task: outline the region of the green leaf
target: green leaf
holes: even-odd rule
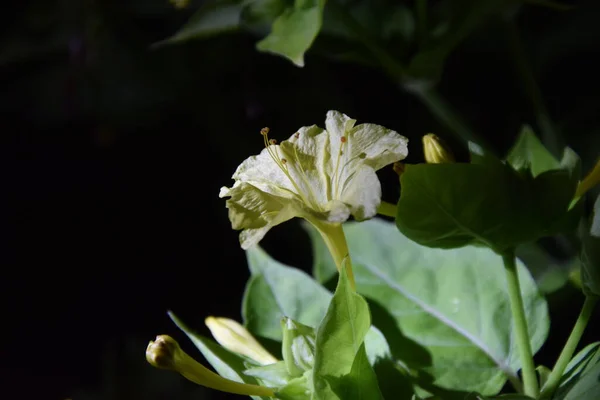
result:
[[[289,318],[283,317],[281,324],[283,333],[282,350],[283,358],[289,374],[294,377],[298,377],[308,370],[312,370],[314,362],[315,342],[315,333],[314,329],[305,325],[299,323]]]
[[[276,387],[282,387],[288,384],[291,378],[284,361],[280,361],[276,363],[247,369],[243,371],[244,375],[253,377],[259,380],[263,386]]]
[[[243,8],[243,3],[239,0],[214,0],[206,3],[182,26],[176,34],[169,38],[154,44],[154,47],[166,44],[178,43],[192,39],[205,38],[229,31],[233,31],[238,29],[240,25],[241,15]]]
[[[567,170],[546,171],[535,178],[518,174],[506,165],[489,160],[471,164],[429,164],[407,165],[401,177],[402,193],[398,203],[397,226],[406,236],[423,245],[441,248],[455,248],[471,244],[488,246],[500,254],[515,246],[557,233],[571,231],[575,228],[581,211],[580,207],[569,208],[577,185]]]
[[[381,398],[375,375],[370,366],[364,348],[364,339],[371,325],[369,308],[365,299],[354,291],[349,283],[345,265],[340,274],[337,288],[324,318],[317,331],[315,360],[313,374],[314,391],[316,398],[321,400],[340,399],[368,398],[373,399]],[[349,387],[353,387],[353,391],[347,391]]]
[[[511,149],[507,157],[507,162],[517,171],[531,171],[533,178],[546,171],[558,169],[560,165],[559,161],[551,154],[537,137],[529,125],[523,126],[516,142]]]
[[[258,336],[282,342],[281,319],[287,317],[308,326],[318,326],[326,312],[332,296],[327,290],[305,273],[299,270],[280,263],[273,259],[260,247],[256,246],[246,252],[250,270],[252,275],[247,285],[244,295],[242,311],[245,324],[249,331]],[[372,326],[365,339],[368,358],[373,362],[379,358],[389,357],[390,351],[384,336],[376,329]],[[334,265],[334,275],[338,271]],[[331,257],[326,249],[327,256]]]
[[[547,367],[543,365],[536,366],[536,370],[538,374],[540,387],[543,387],[546,383],[551,373],[551,370]]]
[[[579,379],[573,385],[568,392],[555,396],[554,399],[559,400],[597,400],[600,392],[600,363],[595,363],[586,373],[581,375]]]
[[[332,294],[321,286],[305,273],[299,270],[280,263],[273,259],[260,247],[256,246],[246,251],[249,266],[252,276],[246,287],[243,302],[243,317],[247,328],[255,335],[278,341],[282,341],[281,319],[286,316],[307,326],[318,326],[326,312]]]
[[[261,51],[274,53],[282,56],[290,60],[296,65],[300,67],[304,66],[304,54],[311,46],[320,31],[322,23],[325,0],[295,0],[294,6],[286,9],[274,22],[271,33],[265,38],[257,43],[257,49]]]
[[[242,357],[227,350],[222,347],[215,342],[193,331],[171,312],[168,313],[172,320],[189,338],[219,375],[225,378],[238,382],[259,385],[256,379],[243,373],[247,368],[246,364],[248,361]],[[251,396],[255,399],[269,399],[264,397]]]
[[[379,359],[373,366],[376,375],[379,383],[379,387],[384,399],[411,399],[414,394],[413,384],[407,374],[402,372],[396,364],[396,362],[390,359]]]
[[[276,394],[278,399],[285,400],[302,400],[313,399],[312,388],[312,371],[307,371],[300,377],[294,378],[290,380],[288,384],[282,388],[278,390]]]
[[[284,12],[289,3],[287,0],[251,0],[246,2],[241,15],[242,25],[247,28],[256,29],[262,29],[263,27],[270,28],[275,19]],[[267,34],[268,30],[264,33]]]
[[[396,223],[401,232],[416,242],[430,247],[449,248],[461,247],[470,244],[485,245],[501,253],[507,249],[532,238],[535,224],[527,203],[514,198],[515,193],[529,193],[529,188],[509,169],[499,164],[458,164],[427,164],[407,165],[401,177],[402,192],[398,205]]]
[[[420,369],[432,377],[433,383],[447,389],[478,392],[484,395],[495,395],[506,381],[506,374],[514,378],[521,366],[515,339],[502,259],[489,249],[472,247],[449,250],[431,249],[419,245],[399,233],[392,223],[377,219],[359,223],[345,223],[344,228],[350,251],[358,291],[369,300],[375,325],[383,332],[390,346],[393,356],[410,367]],[[534,352],[539,349],[547,337],[549,322],[547,306],[526,268],[519,261],[518,269],[524,303]],[[323,260],[315,267],[329,269],[331,261]],[[320,246],[318,236],[312,235],[314,246]]]
[[[600,364],[600,342],[597,342],[590,344],[580,351],[569,363],[562,376],[560,385],[554,397],[561,399],[565,397],[583,376],[589,373],[596,365]]]
[[[591,295],[600,296],[600,194],[596,199],[594,206],[593,214],[591,218],[591,222],[582,224],[581,233],[582,247],[580,255],[581,265],[581,277],[583,290],[586,295]]]
[[[362,344],[354,360],[349,374],[343,376],[334,388],[335,393],[340,400],[378,399],[383,400],[383,397],[378,386],[377,377],[373,369],[369,363],[366,353],[364,343]]]

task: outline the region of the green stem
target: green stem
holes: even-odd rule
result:
[[[338,272],[341,271],[342,266],[345,262],[348,277],[352,288],[355,289],[355,283],[350,256],[344,232],[341,224],[337,223],[337,224],[328,223],[316,220],[310,220],[314,227],[318,230],[330,252],[338,270]]]
[[[594,308],[598,301],[598,297],[592,296],[587,296],[584,303],[577,320],[570,335],[553,368],[553,369],[541,391],[540,399],[547,399],[551,397],[559,384],[563,374],[575,351],[593,312]]]
[[[511,310],[522,367],[522,372],[524,388],[524,394],[533,398],[537,398],[539,391],[538,383],[533,358],[530,340],[520,287],[519,279],[514,251],[511,251],[503,255],[503,259],[507,281],[507,285],[511,306]]]
[[[383,201],[382,201],[379,206],[377,210],[378,214],[390,217],[395,218],[397,214],[397,206],[394,204]]]
[[[541,132],[542,139],[553,155],[557,156],[561,156],[563,144],[546,107],[544,102],[542,93],[537,83],[533,72],[527,58],[527,54],[520,39],[518,30],[514,21],[511,20],[506,22],[506,28],[509,44],[517,72],[521,79],[526,94],[529,98],[533,107],[538,126]]]

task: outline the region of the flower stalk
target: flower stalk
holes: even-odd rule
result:
[[[524,390],[524,394],[537,399],[539,392],[539,387],[533,359],[533,355],[523,302],[514,252],[512,251],[503,256],[507,282],[507,286],[510,302],[517,344],[521,361]]]
[[[341,224],[330,224],[317,221],[308,221],[312,223],[321,235],[326,245],[330,252],[338,270],[340,272],[343,264],[345,262],[348,278],[352,288],[355,289],[355,282],[349,252],[345,235]]]

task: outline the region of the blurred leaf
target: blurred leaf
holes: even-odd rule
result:
[[[339,277],[338,285],[325,316],[317,331],[315,362],[313,372],[314,391],[316,398],[326,400],[335,399],[346,400],[367,398],[372,399],[382,399],[377,383],[376,377],[368,361],[364,345],[364,339],[371,325],[369,308],[365,299],[354,291],[348,280],[346,267],[343,267]]]
[[[352,260],[357,290],[369,300],[375,317],[374,303],[388,311],[392,319],[383,325],[375,320],[376,326],[386,335],[394,357],[411,364],[414,369],[420,361],[422,370],[433,377],[433,383],[443,388],[477,392],[487,395],[495,395],[506,381],[506,374],[515,377],[520,367],[520,362],[511,321],[510,304],[505,282],[504,268],[501,257],[487,248],[467,247],[451,250],[430,249],[419,245],[400,234],[392,223],[374,219],[358,223],[346,223],[344,227]],[[547,337],[549,320],[546,302],[540,294],[526,268],[519,261],[518,270],[534,352],[539,349]],[[328,271],[333,260],[323,257],[314,268]],[[404,335],[410,340],[397,347],[391,346],[398,335]],[[315,246],[321,246],[318,235],[310,235]],[[426,348],[427,354],[421,354],[419,348]]]
[[[264,34],[267,34],[269,29],[273,23],[275,19],[283,13],[287,7],[291,5],[289,0],[251,0],[244,3],[245,4],[242,11],[241,17],[243,25],[251,30],[260,30],[262,34],[264,29],[265,30]]]
[[[566,262],[562,262],[554,258],[540,246],[535,243],[525,243],[517,247],[516,252],[517,258],[525,264],[532,275],[540,291],[546,294],[552,293],[561,288],[568,282],[571,271],[571,266],[576,260],[572,259]]]
[[[581,277],[584,294],[591,295],[600,296],[600,194],[596,199],[593,212],[590,223],[583,223],[581,229],[581,235],[582,245],[580,257],[581,263]]]
[[[463,0],[445,0],[437,4],[438,14],[438,21],[433,22],[432,27],[425,38],[419,38],[421,42],[426,44],[412,59],[408,67],[408,75],[416,79],[425,79],[429,81],[436,82],[440,79],[446,59],[456,48],[461,43],[480,26],[493,15],[503,10],[507,5],[505,1],[499,0],[486,0],[475,2]]]
[[[600,353],[598,350],[599,343],[593,343],[582,350],[571,362],[568,367],[565,375],[566,379],[554,395],[553,399],[558,400],[597,400],[600,392]]]
[[[225,32],[237,30],[240,25],[241,16],[243,5],[242,0],[213,0],[206,3],[197,10],[193,15],[179,30],[176,34],[169,38],[154,44],[154,47],[166,44],[178,43],[192,39],[204,38],[220,34]]]
[[[567,366],[562,376],[560,385],[556,393],[557,398],[563,396],[571,389],[581,376],[589,372],[596,364],[600,363],[600,342],[596,342],[588,345],[584,348],[576,355],[572,359]]]
[[[257,43],[257,49],[261,51],[268,52],[280,55],[292,61],[295,65],[300,67],[304,66],[304,54],[311,46],[321,29],[325,0],[295,0],[294,6],[287,9],[274,21],[271,33],[265,38]]]
[[[547,367],[543,365],[540,365],[536,367],[536,369],[539,379],[539,387],[543,387],[547,381],[552,371]]]
[[[560,165],[559,163],[534,134],[530,126],[527,125],[522,128],[517,140],[509,152],[507,158],[507,162],[517,171],[525,170],[530,171],[534,178],[543,172],[551,170],[558,169]]]

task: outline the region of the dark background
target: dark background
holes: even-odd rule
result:
[[[166,0],[108,1],[45,1],[14,2],[0,13],[0,114],[2,181],[4,204],[1,292],[1,391],[24,398],[122,399],[221,398],[170,373],[153,369],[144,360],[145,345],[159,333],[173,334],[191,354],[194,350],[165,315],[169,308],[204,333],[203,318],[212,314],[240,319],[240,299],[248,275],[244,254],[228,221],[224,200],[217,197],[220,186],[231,184],[230,176],[241,161],[263,148],[259,129],[269,125],[273,137],[283,139],[301,125],[323,124],[326,111],[335,108],[359,120],[391,127],[411,139],[409,162],[422,162],[420,136],[433,131],[446,139],[461,158],[466,154],[462,141],[425,106],[377,69],[330,59],[321,37],[306,58],[306,67],[299,69],[284,59],[255,51],[256,37],[241,32],[150,50],[150,45],[173,34],[201,3],[193,1],[187,10],[175,10]],[[600,43],[599,4],[594,1],[582,1],[566,12],[528,4],[519,9],[517,23],[526,53],[548,109],[566,144],[578,151],[586,171],[596,162],[600,147],[600,87],[598,80]],[[504,154],[525,122],[537,127],[535,112],[519,78],[501,23],[493,20],[477,29],[449,56],[438,89],[497,153]],[[537,357],[539,361],[551,367],[584,299],[569,285],[551,296],[552,336]],[[262,243],[267,250],[286,263],[309,270],[311,262],[309,240],[296,222],[275,228]],[[382,171],[385,200],[395,202],[400,192],[392,170]],[[592,322],[583,343],[600,339],[600,328]]]

